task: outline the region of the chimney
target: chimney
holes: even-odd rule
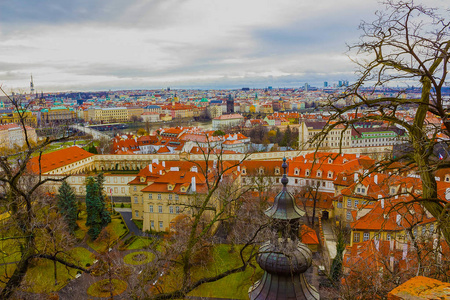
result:
[[[198,172],[198,170],[197,166],[193,166],[191,169],[192,172]]]
[[[165,169],[165,161],[162,161],[162,165]]]
[[[152,172],[152,165],[150,163],[149,165],[148,168],[149,166],[149,171]]]
[[[357,182],[359,177],[359,174],[358,173],[354,173],[354,182]]]
[[[390,258],[390,266],[391,272],[394,272],[394,258],[392,255]]]
[[[384,199],[381,199],[381,208],[384,209]]]
[[[374,241],[376,250],[379,251],[380,247],[380,240],[379,239],[375,239]]]
[[[237,171],[240,172],[240,166],[237,166]]]
[[[394,239],[391,238],[390,243],[390,251],[393,251],[394,249]]]
[[[154,163],[158,164],[159,162],[160,161],[156,158],[155,157],[152,161],[152,163]]]
[[[378,175],[374,175],[374,183],[377,184],[378,184]]]
[[[396,222],[399,227],[401,224],[401,215],[399,214],[397,214],[396,218]]]
[[[196,192],[196,180],[194,175],[191,179],[191,190],[192,192]]]

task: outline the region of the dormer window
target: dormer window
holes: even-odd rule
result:
[[[246,174],[246,168],[243,168],[242,170],[242,174]]]
[[[343,161],[344,164],[348,162],[348,160],[344,158]]]
[[[170,191],[173,190],[173,185],[169,184],[168,187],[169,192]]]
[[[333,172],[331,171],[329,171],[327,176],[329,177],[327,178],[332,178],[333,174]]]
[[[145,177],[140,177],[140,182],[145,182]]]
[[[297,167],[294,171],[295,176],[296,175],[299,175],[299,170]]]
[[[328,158],[328,163],[331,164],[333,163],[333,160],[330,158]]]
[[[450,182],[450,175],[446,175],[444,180],[446,181],[444,182]]]
[[[306,176],[309,176],[310,174],[309,170],[306,170],[305,173]]]
[[[259,174],[262,175],[264,174],[264,169],[262,168],[259,169]]]
[[[321,178],[320,177],[322,176],[322,172],[321,171],[317,171],[317,177]]]

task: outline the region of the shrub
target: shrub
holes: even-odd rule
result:
[[[124,203],[121,203],[120,207],[123,208],[125,207]]]

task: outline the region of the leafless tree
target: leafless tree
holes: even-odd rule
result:
[[[404,169],[415,170],[422,180],[422,194],[416,199],[439,221],[439,229],[447,241],[450,241],[450,223],[449,204],[443,199],[438,199],[435,171],[450,166],[449,160],[439,160],[434,151],[437,144],[441,143],[448,147],[448,139],[442,139],[441,135],[450,136],[450,123],[442,92],[442,88],[447,78],[450,53],[450,37],[448,11],[427,8],[410,1],[387,1],[385,10],[377,11],[375,22],[363,22],[360,27],[363,32],[360,42],[350,48],[350,55],[354,54],[358,57],[355,61],[359,67],[359,79],[343,94],[332,98],[327,105],[331,115],[322,133],[312,140],[318,147],[330,131],[340,125],[350,131],[358,122],[383,121],[406,130],[408,150],[383,164],[378,164],[374,171],[381,171],[394,162],[404,162]],[[400,90],[393,94],[380,97],[374,93],[384,87],[395,86],[399,84],[421,86],[420,97],[411,99],[405,97],[406,90]],[[407,107],[411,112],[411,121],[406,120],[398,111]],[[441,126],[435,126],[427,121],[427,116],[433,116],[441,120]],[[343,107],[336,104],[341,98],[347,105]]]
[[[20,101],[7,96],[15,111],[19,116],[19,121],[25,135],[25,149],[12,154],[3,153],[0,157],[0,181],[3,192],[0,201],[4,212],[2,229],[3,233],[3,240],[12,240],[19,251],[16,268],[12,274],[6,277],[3,288],[0,292],[0,298],[7,299],[11,297],[21,284],[33,260],[44,259],[55,261],[72,268],[87,272],[87,270],[66,260],[62,252],[54,247],[42,247],[41,241],[48,240],[53,244],[61,242],[61,227],[57,228],[48,223],[46,212],[50,212],[51,207],[46,196],[45,184],[62,181],[65,177],[61,179],[47,178],[42,177],[41,159],[44,149],[53,142],[66,140],[66,130],[53,137],[47,137],[36,144],[32,143],[27,132],[27,116],[26,112],[27,106]],[[36,156],[34,169],[39,171],[31,173],[30,162],[33,156]],[[0,88],[1,92],[6,93]]]

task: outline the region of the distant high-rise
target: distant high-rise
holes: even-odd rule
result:
[[[233,114],[234,112],[234,99],[231,95],[230,93],[226,102],[227,114]]]
[[[328,81],[327,83],[325,80],[324,85],[325,88],[328,87]]]
[[[309,87],[308,83],[305,83],[304,87],[304,91],[307,92]]]

